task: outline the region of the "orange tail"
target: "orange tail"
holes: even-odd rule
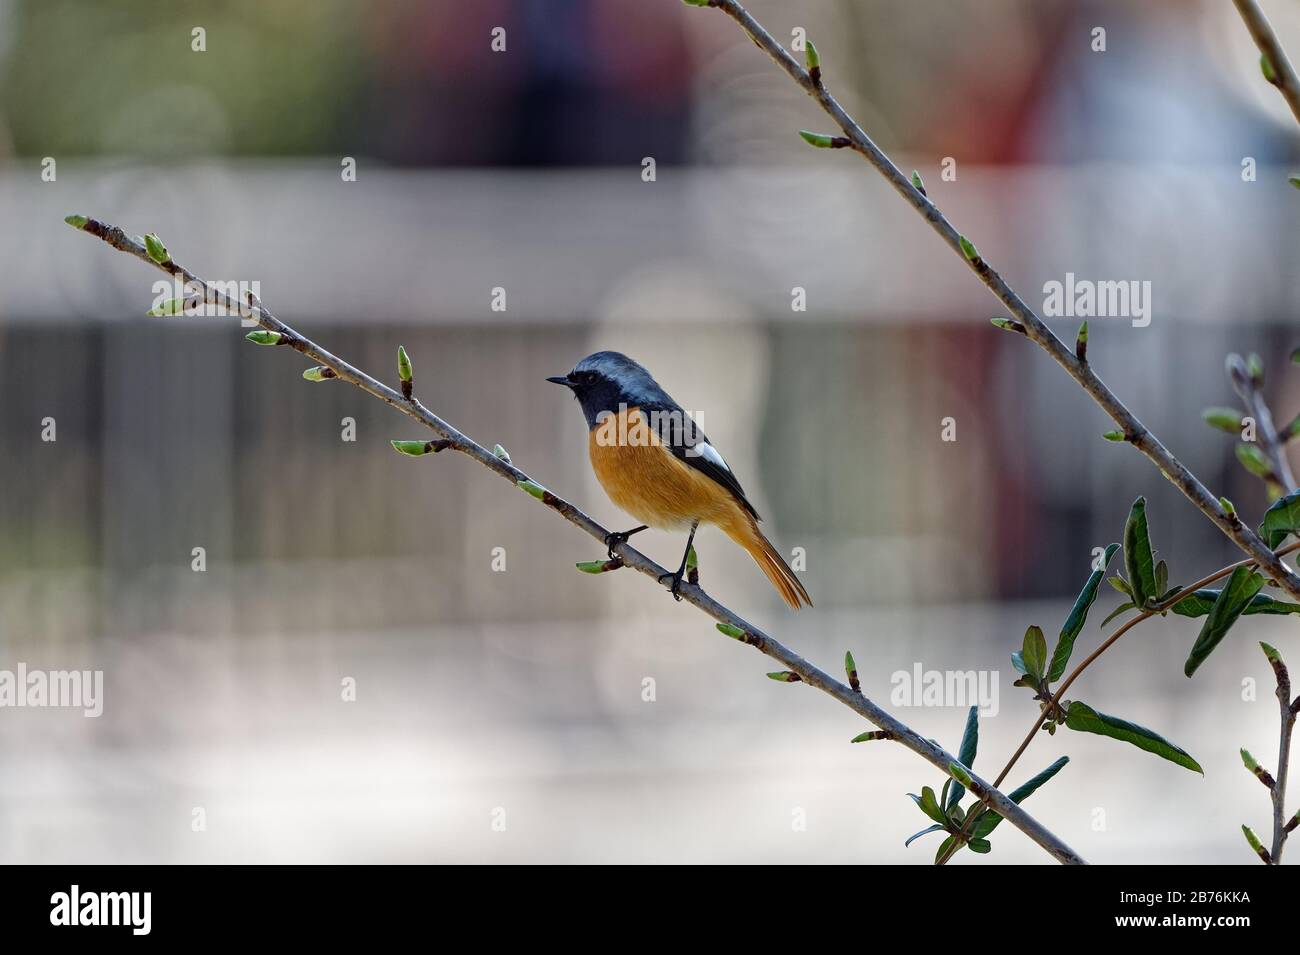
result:
[[[811,598],[802,584],[772,543],[763,535],[753,516],[737,508],[737,514],[733,519],[720,524],[721,529],[734,541],[747,551],[790,607],[797,610],[803,605],[812,606]]]

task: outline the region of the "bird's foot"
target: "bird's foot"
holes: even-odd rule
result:
[[[618,555],[615,553],[614,548],[617,544],[626,543],[632,535],[647,528],[643,526],[628,531],[620,532],[611,532],[607,534],[603,540],[607,547],[607,555],[610,560],[616,559]]]
[[[667,581],[671,580],[670,592],[676,601],[680,601],[683,599],[680,593],[680,588],[683,581],[683,572],[679,570],[677,573],[665,573],[657,578],[658,582],[662,584]]]

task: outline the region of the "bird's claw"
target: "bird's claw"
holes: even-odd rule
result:
[[[662,584],[670,579],[672,583],[669,589],[675,600],[680,602],[683,599],[680,593],[680,588],[683,581],[683,575],[680,571],[675,573],[665,573],[657,578],[658,582]]]
[[[617,556],[614,550],[616,544],[626,543],[630,536],[625,532],[611,532],[605,536],[604,541],[607,547],[607,554],[609,559],[615,559]]]

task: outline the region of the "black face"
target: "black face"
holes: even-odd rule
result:
[[[569,387],[581,406],[589,428],[595,428],[598,423],[598,417],[602,411],[617,412],[620,403],[625,401],[620,383],[595,370],[576,368],[566,376],[549,378],[546,380]]]
[[[581,360],[568,375],[548,378],[547,380],[570,388],[581,405],[589,428],[595,428],[599,423],[597,419],[602,411],[617,412],[621,404],[630,407],[664,407],[672,404],[672,399],[666,395],[643,366],[617,352],[604,351],[595,353]]]

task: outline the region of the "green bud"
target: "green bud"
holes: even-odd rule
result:
[[[494,447],[493,452],[496,457],[507,464],[513,464],[510,455],[502,445],[496,444]]]
[[[844,663],[846,675],[849,681],[851,689],[855,691],[860,691],[860,680],[854,659],[850,651],[846,651]]]
[[[959,235],[959,243],[961,250],[966,258],[973,262],[979,258],[979,254],[977,249],[974,244],[963,235]]]
[[[815,70],[820,70],[821,63],[819,54],[815,46],[811,40],[806,40],[805,45],[806,66],[810,73]]]
[[[1277,85],[1278,81],[1278,77],[1274,68],[1266,54],[1261,54],[1259,61],[1261,72],[1266,80],[1271,84]]]
[[[1125,440],[1124,432],[1119,430],[1113,430],[1105,432],[1102,436],[1105,440],[1113,442],[1121,442]]]
[[[711,0],[681,0],[686,5],[697,7],[706,7],[710,5]]]
[[[698,569],[698,557],[692,544],[688,549],[686,560],[686,571],[692,571]]]
[[[770,672],[765,675],[770,679],[779,682],[787,683],[802,682],[799,675],[790,671],[778,671],[776,672]]]
[[[1255,353],[1251,353],[1247,359],[1247,371],[1252,381],[1257,385],[1262,384],[1264,376],[1264,369],[1262,361],[1259,355]]]
[[[284,336],[277,332],[259,329],[250,332],[245,336],[246,340],[259,345],[277,345],[282,341]]]
[[[1288,181],[1294,188],[1300,189],[1300,176],[1293,176],[1288,176]]]
[[[948,766],[948,770],[951,776],[957,781],[969,789],[973,782],[969,773],[966,769],[956,762],[951,762]]]
[[[1273,664],[1281,664],[1282,662],[1279,652],[1275,647],[1261,641],[1260,645],[1269,662]]]
[[[145,247],[151,259],[157,263],[162,264],[166,264],[172,260],[165,246],[157,235],[153,233],[149,233],[143,237]]]
[[[185,303],[185,299],[169,299],[154,307],[145,314],[150,317],[156,317],[182,314]]]
[[[1016,320],[1004,317],[997,317],[990,320],[992,325],[1000,329],[1024,334],[1026,331],[1025,326],[1020,322]]]
[[[317,382],[338,377],[336,373],[330,368],[323,366],[314,366],[304,371],[302,377],[309,381]]]
[[[399,344],[398,355],[398,364],[397,362],[399,380],[403,382],[408,382],[412,381],[413,375],[412,365],[404,347]]]
[[[1085,320],[1079,327],[1076,337],[1076,346],[1081,344],[1085,346],[1089,338],[1088,324]]]
[[[592,574],[599,574],[605,572],[607,561],[584,561],[575,563],[576,568],[583,573]]]
[[[431,442],[406,440],[402,441],[394,440],[389,442],[394,449],[403,454],[411,456],[422,456],[432,451]]]
[[[924,196],[929,197],[922,179],[918,171],[913,170],[911,177],[911,181],[914,187]]]
[[[539,500],[544,500],[546,489],[539,484],[529,479],[516,481],[518,487]]]
[[[1271,473],[1271,468],[1265,455],[1255,444],[1241,443],[1236,446],[1236,455],[1239,461],[1246,470],[1258,477],[1268,477]]]
[[[1247,749],[1243,748],[1239,750],[1241,758],[1246,768],[1253,773],[1259,768],[1259,764]]]
[[[1253,850],[1260,854],[1264,852],[1263,846],[1254,832],[1247,826],[1243,824],[1242,830],[1248,842]]]
[[[1220,505],[1226,515],[1230,517],[1235,517],[1236,513],[1235,506],[1230,500],[1225,497],[1220,497],[1219,500]]]
[[[810,145],[817,148],[832,148],[834,143],[834,137],[829,135],[816,133],[806,130],[800,130],[799,135]]]
[[[1215,406],[1204,409],[1201,414],[1203,420],[1212,427],[1230,433],[1239,434],[1243,424],[1241,413],[1231,408]]]
[[[80,215],[69,215],[64,218],[64,221],[71,226],[80,230],[86,226],[89,220],[88,217]]]
[[[1300,364],[1300,347],[1291,352],[1289,357],[1290,361],[1294,364]]]
[[[849,742],[856,743],[888,739],[890,734],[886,731],[877,730],[873,731],[868,731],[857,735]]]
[[[726,623],[716,623],[716,627],[718,631],[736,640],[745,640],[746,636],[745,631],[733,625]]]

